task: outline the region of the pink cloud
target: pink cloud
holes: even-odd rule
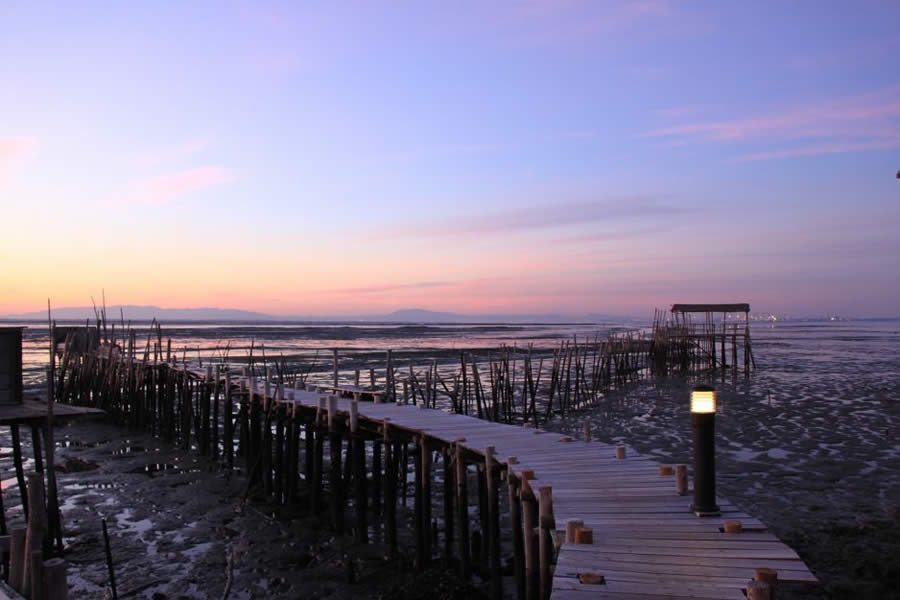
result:
[[[32,156],[37,152],[38,146],[37,140],[29,137],[20,136],[18,137],[0,137],[0,170],[7,169]]]
[[[746,154],[737,158],[737,162],[747,162],[806,156],[864,151],[896,148],[900,147],[900,134],[895,139],[879,140],[870,140],[859,142],[840,142],[816,144],[795,148]]]
[[[900,85],[849,97],[831,99],[748,117],[725,120],[696,121],[660,128],[647,132],[644,136],[664,140],[667,144],[763,142],[777,145],[801,140],[818,139],[821,143],[800,148],[776,147],[744,156],[743,160],[759,160],[818,154],[896,147],[900,138]]]
[[[198,190],[232,181],[235,177],[233,171],[222,167],[207,166],[188,169],[177,173],[152,177],[134,182],[130,187],[125,199],[126,204],[147,204],[160,205],[168,203],[183,195]]]
[[[210,147],[211,141],[208,137],[190,139],[179,144],[163,148],[138,156],[137,161],[142,167],[154,167],[164,163],[180,160],[194,155]]]

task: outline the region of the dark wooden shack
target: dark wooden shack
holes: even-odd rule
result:
[[[14,405],[23,403],[22,356],[22,337],[24,327],[0,327],[0,405]]]
[[[737,367],[739,360],[739,349],[743,346],[742,350],[745,373],[749,373],[751,365],[755,366],[755,360],[752,353],[749,326],[749,317],[750,307],[749,303],[697,304],[672,304],[671,312],[676,324],[684,327],[688,322],[688,314],[705,314],[705,332],[691,334],[698,339],[698,346],[706,355],[710,357],[714,366],[718,364],[723,369],[728,367],[726,345],[730,340],[731,346],[731,367]],[[738,331],[738,322],[733,320],[729,323],[728,314],[743,313],[743,331]],[[722,315],[721,332],[716,332],[715,317],[718,313]],[[720,353],[717,361],[716,352],[716,341],[720,342]],[[709,348],[704,350],[704,342],[708,342]],[[738,343],[742,336],[742,343]]]

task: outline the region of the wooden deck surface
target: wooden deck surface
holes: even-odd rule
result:
[[[360,402],[358,408],[360,422],[374,426],[388,419],[393,426],[447,445],[463,438],[462,447],[481,456],[488,445],[495,448],[495,458],[502,464],[510,457],[516,457],[515,472],[534,470],[533,490],[550,484],[557,531],[564,530],[567,519],[579,519],[593,529],[593,545],[562,544],[557,559],[551,597],[557,599],[607,598],[611,600],[660,599],[745,599],[743,589],[759,567],[776,568],[779,581],[813,582],[817,580],[797,554],[768,531],[762,522],[720,498],[721,517],[696,517],[689,509],[692,495],[677,496],[674,475],[659,475],[659,463],[628,448],[624,459],[616,458],[614,446],[598,442],[564,441],[562,434],[491,422],[471,417],[408,405]],[[285,389],[284,403],[295,403],[306,409],[318,408],[321,393]],[[724,519],[740,519],[744,532],[726,534],[721,529]],[[578,574],[602,575],[603,584],[580,584]],[[338,398],[339,415],[349,415],[350,399]]]
[[[46,400],[30,397],[26,397],[21,404],[9,405],[0,405],[0,425],[9,425],[15,423],[37,422],[47,419],[47,407]],[[102,415],[104,411],[94,408],[54,403],[54,421],[61,422],[74,418],[91,415]]]

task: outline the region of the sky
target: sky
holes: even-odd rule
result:
[[[0,1],[0,315],[40,309],[49,297],[55,306],[85,306],[104,289],[108,302],[176,307],[228,307],[285,315],[365,315],[413,307],[475,314],[529,313],[646,315],[675,302],[749,302],[754,311],[801,315],[900,316],[900,27],[900,3],[895,1],[687,2],[660,0],[457,2],[35,2]]]

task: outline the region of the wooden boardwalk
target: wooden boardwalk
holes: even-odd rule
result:
[[[776,569],[780,581],[813,583],[817,580],[797,554],[768,531],[762,522],[720,498],[721,517],[697,517],[689,510],[691,495],[677,495],[674,475],[661,475],[660,464],[626,448],[625,458],[616,458],[616,447],[604,443],[577,441],[557,433],[485,421],[472,417],[409,405],[362,402],[341,398],[337,400],[337,415],[348,419],[352,403],[356,403],[360,428],[378,433],[385,422],[434,447],[459,447],[483,461],[488,447],[493,447],[495,460],[507,469],[507,481],[533,477],[527,485],[536,491],[549,486],[557,539],[562,539],[567,521],[574,518],[593,530],[593,544],[560,543],[558,547],[551,598],[558,599],[608,598],[612,600],[703,598],[744,600],[744,589],[758,567]],[[323,393],[285,389],[281,401],[301,411],[318,411]],[[744,531],[725,534],[722,528],[725,519],[740,519]],[[602,583],[580,583],[580,576],[587,574],[602,577]],[[199,369],[193,373],[202,379],[206,374]]]

